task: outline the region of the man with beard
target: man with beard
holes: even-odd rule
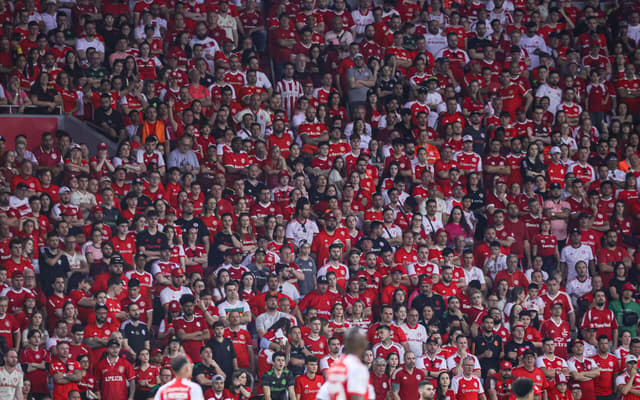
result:
[[[458,295],[459,291],[457,285],[453,280],[453,267],[446,265],[441,268],[441,277],[438,283],[432,286],[434,291],[442,296],[445,302],[451,297]]]
[[[337,243],[333,242],[329,247],[329,257],[326,264],[325,264],[318,270],[317,275],[318,277],[327,275],[328,273],[333,272],[336,274],[338,284],[344,291],[346,288],[346,283],[349,279],[349,268],[341,262],[342,258],[342,249],[343,245],[339,242]]]
[[[624,264],[627,270],[631,269],[632,261],[627,252],[623,247],[618,245],[618,233],[612,229],[605,233],[605,242],[604,244],[597,253],[598,263],[598,272],[602,277],[604,286],[609,287],[609,282],[613,277],[614,267],[620,263]]]
[[[85,333],[84,344],[88,346],[92,351],[92,359],[99,360],[106,347],[108,341],[111,334],[119,330],[118,325],[107,321],[108,309],[106,305],[101,304],[95,306],[95,322],[88,324],[85,329]]]
[[[316,265],[323,265],[329,257],[329,246],[337,241],[341,243],[346,247],[343,251],[348,252],[351,247],[350,239],[345,236],[344,233],[337,230],[338,224],[336,215],[334,213],[330,213],[326,216],[325,223],[325,229],[314,237],[311,250],[312,252],[312,256],[316,261]]]
[[[522,352],[522,362],[520,367],[515,368],[512,372],[513,378],[528,378],[532,380],[537,388],[544,390],[548,384],[548,382],[542,370],[535,366],[536,358],[535,352],[531,349],[527,349]]]
[[[140,307],[135,303],[130,303],[127,308],[127,312],[129,316],[129,319],[124,321],[121,327],[121,331],[123,334],[123,348],[130,351],[134,354],[138,354],[143,348],[150,349],[150,341],[151,333],[146,323],[140,321]]]
[[[71,203],[71,189],[66,186],[60,188],[58,193],[60,201],[59,203],[55,204],[51,210],[51,217],[56,221],[61,221],[63,215],[70,215],[72,218],[70,223],[74,226],[80,226],[84,225],[83,221],[84,221],[82,214],[79,207]]]
[[[204,343],[210,339],[210,333],[207,328],[207,324],[202,316],[194,314],[194,309],[195,297],[191,294],[183,294],[180,299],[180,303],[183,311],[183,315],[174,321],[174,326],[177,336],[181,341],[187,355],[196,362],[201,362],[200,350]]]
[[[594,292],[594,299],[589,310],[586,311],[582,320],[581,326],[582,330],[589,326],[597,326],[597,336],[606,335],[611,340],[613,340],[613,348],[617,348],[618,336],[618,324],[614,313],[606,307],[607,299],[606,294],[604,290],[601,289]]]
[[[117,140],[124,137],[125,129],[124,119],[121,113],[112,107],[112,100],[111,95],[105,93],[100,96],[100,108],[97,109],[94,114],[94,121],[96,124],[106,136],[113,140]]]
[[[282,318],[288,317],[283,313],[278,310],[278,298],[275,294],[267,293],[265,299],[266,311],[258,315],[256,319],[256,329],[259,336],[263,337],[266,332],[271,328],[271,326]],[[277,282],[276,277],[270,277],[269,282]]]
[[[435,315],[442,315],[445,309],[445,301],[441,295],[433,292],[433,285],[431,279],[427,277],[421,277],[419,285],[419,294],[412,300],[411,307],[417,309],[420,313],[421,316],[425,307],[428,306],[432,308]]]
[[[494,332],[494,321],[492,317],[486,314],[482,319],[482,333],[474,338],[472,349],[473,353],[477,356],[480,362],[483,379],[488,374],[492,374],[497,371],[499,366],[500,354],[503,348],[502,339],[499,335]]]
[[[392,395],[394,400],[407,399],[414,399],[418,397],[418,386],[425,377],[425,371],[415,368],[416,362],[416,355],[410,351],[404,354],[404,366],[395,371],[392,377]]]
[[[511,375],[512,369],[512,363],[508,361],[501,361],[499,372],[495,373],[489,377],[489,382],[487,390],[488,394],[490,400],[509,400],[511,393],[511,386],[513,382],[513,379]]]
[[[507,207],[507,217],[504,221],[504,228],[508,235],[508,236],[518,238],[511,245],[510,252],[517,255],[521,260],[525,255],[529,256],[531,252],[530,243],[530,239],[527,235],[525,224],[519,217],[519,213],[520,211],[518,205],[514,203],[510,203]]]
[[[438,377],[442,372],[446,372],[446,360],[442,355],[440,344],[434,334],[426,342],[426,351],[424,355],[416,360],[416,367],[425,371],[425,379],[429,379],[433,384],[437,384]]]
[[[182,213],[183,211],[182,217],[175,222],[182,228],[183,234],[183,239],[186,243],[188,233],[190,228],[196,228],[198,235],[198,243],[201,243],[205,248],[207,254],[208,254],[210,245],[209,232],[203,221],[198,217],[194,216],[194,204],[192,200],[188,200],[183,203]]]

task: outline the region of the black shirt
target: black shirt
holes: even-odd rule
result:
[[[49,266],[46,261],[54,258],[54,256],[48,247],[43,247],[40,252],[39,257],[39,265],[41,266],[40,273],[40,278],[42,285],[43,292],[48,296],[53,295],[53,289],[50,282],[54,282],[57,277],[67,278],[67,274],[70,270],[70,265],[66,255],[62,255],[58,260],[54,266]],[[63,253],[62,249],[58,249],[58,254]]]
[[[535,352],[535,348],[531,342],[526,340],[519,344],[515,343],[513,340],[508,342],[504,346],[505,360],[511,361],[513,363],[517,365],[518,362],[517,357],[513,359],[508,356],[508,353],[513,352],[518,353],[519,348],[527,348]]]
[[[148,327],[145,323],[140,321],[135,325],[129,320],[123,323],[121,330],[123,337],[127,339],[129,345],[134,351],[137,354],[143,349],[145,348],[145,341],[150,340],[150,332]]]
[[[474,338],[474,343],[475,355],[478,356],[488,350],[494,352],[490,358],[483,358],[479,359],[482,370],[483,377],[486,377],[486,374],[489,369],[493,369],[497,371],[499,368],[499,359],[502,348],[502,338],[494,333],[490,334],[492,335],[486,336],[483,334],[479,335]]]
[[[118,111],[110,108],[111,111],[108,116],[103,108],[100,108],[95,111],[94,116],[94,121],[99,127],[102,123],[106,123],[110,127],[117,131],[125,128],[124,121],[121,113]]]
[[[209,232],[204,223],[200,218],[195,217],[188,219],[181,218],[176,221],[176,224],[182,228],[183,234],[183,239],[185,242],[187,241],[188,231],[191,228],[195,227],[198,231],[198,240],[204,243],[203,238],[204,238],[209,236]]]
[[[434,293],[429,297],[422,293],[413,299],[411,304],[411,308],[415,308],[421,316],[423,313],[423,311],[426,306],[430,306],[433,310],[434,314],[434,319],[439,318],[439,316],[442,316],[445,309],[445,303],[443,298],[441,295]]]
[[[197,363],[194,367],[192,375],[197,383],[197,376],[203,374],[204,374],[205,378],[210,380],[214,376],[217,374],[215,368],[212,366],[207,366],[202,363]],[[201,385],[203,392],[212,387],[210,385]]]
[[[223,338],[222,342],[220,342],[214,337],[207,343],[213,350],[213,358],[224,372],[227,378],[226,383],[227,387],[231,382],[231,377],[234,371],[233,360],[236,359],[236,354],[231,340],[227,338]]]
[[[145,250],[154,251],[160,251],[163,245],[168,244],[167,238],[165,234],[159,231],[152,235],[146,228],[138,234],[136,244],[137,247],[144,246]]]
[[[285,400],[288,398],[287,389],[295,384],[295,381],[292,373],[288,369],[284,369],[280,375],[276,375],[275,371],[272,368],[263,375],[261,384],[264,386],[269,387],[271,391],[271,396],[272,400]]]

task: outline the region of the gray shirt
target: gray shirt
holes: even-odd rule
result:
[[[300,269],[304,275],[304,280],[298,280],[298,288],[301,295],[304,296],[310,292],[315,289],[315,277],[317,272],[317,268],[314,260],[309,257],[308,259],[304,260],[300,258],[296,258],[294,262]]]
[[[352,66],[347,72],[347,82],[352,78],[356,80],[370,80],[373,76],[373,72],[369,68],[365,66],[361,69],[356,68],[358,67]],[[367,98],[367,93],[370,88],[363,86],[362,87],[350,88],[348,92],[349,100],[350,103],[359,102],[365,102]]]
[[[177,167],[183,169],[188,166],[190,166],[194,169],[199,169],[200,165],[198,159],[196,155],[192,150],[188,150],[187,152],[183,153],[179,149],[175,149],[169,154],[168,163],[168,168]]]

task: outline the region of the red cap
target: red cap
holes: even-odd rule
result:
[[[22,271],[18,270],[12,271],[11,278],[22,277],[24,276]]]
[[[634,285],[628,282],[624,284],[623,283],[622,290],[625,291],[623,290],[628,290],[635,291]]]
[[[104,150],[108,149],[108,144],[105,142],[100,142],[98,146],[98,150]]]
[[[566,377],[563,373],[559,372],[556,372],[555,377],[555,383],[556,385],[564,383],[567,384],[568,382],[567,378]]]
[[[504,360],[502,361],[501,361],[499,366],[500,370],[511,370],[512,368],[512,364],[510,361]]]
[[[179,312],[180,310],[180,306],[178,301],[174,300],[169,303],[168,310],[170,312]]]
[[[228,254],[233,255],[242,254],[242,250],[240,248],[236,247],[235,247],[231,249],[230,248],[230,253]]]
[[[162,354],[162,350],[158,349],[160,348],[156,348],[151,351],[151,356],[153,356],[157,354]]]
[[[282,177],[286,176],[289,177],[290,175],[288,171],[284,170],[283,170],[279,172],[278,177]]]
[[[167,209],[166,214],[172,214],[177,215],[177,210],[174,208],[172,207]]]
[[[506,184],[507,183],[505,179],[504,178],[500,176],[496,176],[496,178],[494,180],[494,184],[502,183]]]
[[[98,205],[97,205],[93,207],[92,210],[93,213],[99,212],[103,212],[104,211],[102,207]]]
[[[185,276],[184,275],[184,270],[183,272],[182,268],[176,268],[172,270],[171,275],[173,277]]]
[[[400,272],[401,274],[405,274],[405,273],[404,269],[401,266],[397,266],[391,270],[391,273]]]

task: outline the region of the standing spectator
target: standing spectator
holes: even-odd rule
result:
[[[107,344],[107,356],[98,363],[96,367],[96,378],[97,386],[105,398],[122,399],[127,398],[130,400],[134,397],[136,385],[134,384],[135,374],[133,367],[127,360],[119,355],[121,348],[119,342],[115,339],[110,339]]]

